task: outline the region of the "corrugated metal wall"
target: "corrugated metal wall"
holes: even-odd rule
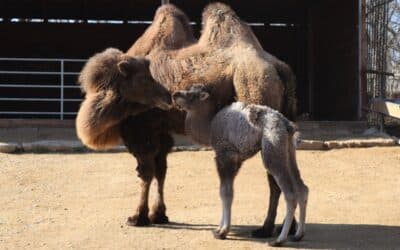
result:
[[[357,1],[337,0],[314,1],[310,0],[297,0],[243,1],[227,1],[245,21],[265,24],[265,26],[253,26],[254,31],[265,49],[290,64],[296,73],[298,80],[299,113],[311,113],[315,119],[344,120],[356,119],[357,99],[357,35]],[[4,18],[0,25],[0,34],[4,37],[0,51],[0,57],[39,57],[62,58],[85,58],[108,47],[115,47],[125,50],[140,36],[148,24],[133,24],[129,21],[136,20],[147,21],[152,20],[155,11],[162,1],[144,0],[124,0],[118,1],[102,0],[98,1],[90,0],[73,1],[61,0],[54,1],[46,0],[39,1],[27,0],[1,0],[0,5],[0,18]],[[196,24],[194,28],[199,36],[201,11],[210,1],[199,0],[181,1],[176,0],[171,2],[183,9]],[[120,20],[123,24],[89,24],[88,20]],[[69,19],[82,20],[78,23],[49,23],[49,19]],[[38,18],[39,23],[12,22],[12,18]],[[6,95],[14,95],[12,91],[0,93],[0,97]],[[4,82],[4,76],[0,76],[0,84]],[[5,103],[0,103],[0,110],[4,107]],[[7,109],[15,105],[9,103]],[[0,115],[0,119],[9,117]],[[73,83],[76,79],[68,79]],[[40,104],[32,103],[33,107]],[[77,105],[71,108],[77,109]]]

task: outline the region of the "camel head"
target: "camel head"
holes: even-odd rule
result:
[[[181,108],[186,111],[189,111],[197,108],[201,108],[202,104],[204,104],[205,101],[209,99],[210,95],[205,85],[201,84],[196,84],[191,87],[187,90],[181,90],[174,92],[172,98],[175,104]]]
[[[103,92],[111,92],[113,96],[127,102],[131,102],[158,107],[162,109],[169,109],[172,102],[170,94],[166,88],[152,78],[149,69],[149,60],[139,57],[131,57],[124,54],[119,50],[114,48],[109,48],[91,57],[81,71],[79,78],[82,92],[88,94],[93,94]]]

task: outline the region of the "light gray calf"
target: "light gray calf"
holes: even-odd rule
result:
[[[302,180],[297,165],[295,153],[294,135],[296,131],[295,125],[278,112],[268,107],[264,106],[236,102],[218,112],[215,109],[215,102],[204,85],[196,85],[189,89],[175,92],[173,98],[175,103],[187,111],[185,127],[189,135],[196,141],[203,144],[211,144],[216,154],[216,161],[220,182],[220,195],[222,202],[223,212],[219,228],[215,232],[215,236],[222,239],[228,234],[231,223],[231,209],[234,191],[233,192],[234,179],[243,161],[255,155],[260,149],[264,165],[267,170],[275,179],[284,194],[287,206],[286,216],[282,230],[277,239],[268,244],[278,246],[286,241],[294,216],[295,209],[298,203],[300,208],[300,214],[299,223],[293,240],[298,241],[305,235],[305,223],[308,189]]]

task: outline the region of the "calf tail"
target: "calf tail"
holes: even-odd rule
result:
[[[300,131],[299,133],[298,128],[296,124],[286,119],[285,120],[285,124],[288,132],[289,138],[289,145],[293,145],[295,149],[299,143]]]

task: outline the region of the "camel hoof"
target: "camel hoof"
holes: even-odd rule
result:
[[[273,247],[277,247],[282,246],[283,242],[280,242],[276,240],[274,240],[269,242],[268,241],[268,245]]]
[[[148,217],[147,216],[135,215],[134,216],[128,217],[126,224],[129,226],[138,226],[136,227],[146,226],[150,225],[150,221]]]
[[[154,224],[165,224],[169,223],[169,219],[165,214],[161,214],[155,213],[156,214],[151,214],[149,217],[151,223]]]
[[[290,236],[289,239],[290,241],[297,242],[303,239],[304,235],[305,234],[301,234],[301,235]]]
[[[267,228],[261,227],[257,229],[252,231],[251,234],[252,237],[255,238],[267,238],[273,236],[273,228]]]
[[[215,239],[219,239],[222,240],[226,239],[227,233],[225,230],[221,230],[217,229],[219,230],[214,230],[213,233]]]

